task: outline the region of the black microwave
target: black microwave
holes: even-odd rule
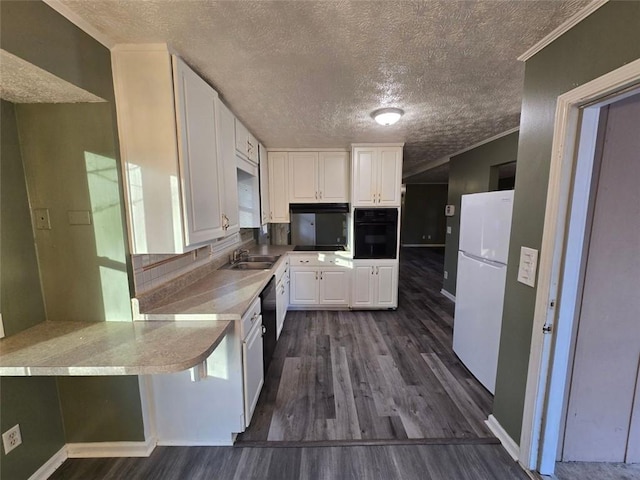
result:
[[[397,255],[398,215],[398,209],[394,208],[374,208],[368,209],[360,208],[356,208],[354,212],[354,259],[395,259]]]

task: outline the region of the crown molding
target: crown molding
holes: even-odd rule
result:
[[[403,179],[416,175],[449,162],[452,157],[456,156],[479,147],[483,145],[519,131],[519,126],[505,131],[483,140],[477,143],[458,151],[422,165],[415,169],[408,171],[403,175]]]
[[[595,0],[579,11],[560,25],[546,36],[538,42],[517,58],[517,60],[524,62],[526,61],[557,39],[562,35],[575,26],[598,9],[608,2],[608,0]]]

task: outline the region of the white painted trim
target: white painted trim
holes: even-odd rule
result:
[[[564,22],[542,39],[517,58],[520,61],[526,61],[543,49],[569,30],[593,13],[598,9],[608,2],[608,0],[594,0],[589,4]]]
[[[136,442],[132,441],[114,442],[69,443],[66,445],[68,458],[93,458],[116,457],[147,457],[152,453],[155,448],[157,443],[156,439],[150,439],[146,441]]]
[[[456,297],[449,292],[447,291],[443,288],[440,292],[442,295],[450,300],[455,303],[456,301]]]
[[[499,139],[503,137],[519,131],[520,127],[518,126],[487,138],[461,150],[427,163],[427,164],[418,167],[413,170],[408,170],[403,179],[437,167],[449,162],[452,157],[462,154],[486,144]]]
[[[512,458],[516,461],[518,461],[519,455],[519,448],[515,441],[511,438],[498,421],[491,413],[485,423],[491,431],[500,441],[503,447]]]
[[[46,4],[54,10],[104,46],[109,49],[115,45],[115,42],[107,35],[96,28],[70,9],[64,4],[58,0],[43,0]]]
[[[45,480],[49,478],[65,461],[68,457],[66,444],[48,460],[37,470],[30,476],[28,480]]]
[[[564,391],[547,391],[548,375],[552,350],[551,341],[555,333],[544,335],[542,329],[545,323],[555,324],[556,308],[549,305],[556,303],[564,253],[564,240],[566,235],[576,144],[576,136],[578,132],[580,107],[612,93],[620,91],[640,82],[640,58],[570,91],[558,97],[555,120],[550,169],[538,279],[524,408],[520,444],[520,461],[527,468],[533,470],[538,469],[538,454],[541,443],[544,439],[541,435],[542,425],[545,420],[545,406],[547,397],[564,395]]]

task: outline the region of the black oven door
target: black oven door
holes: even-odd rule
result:
[[[379,215],[378,218],[373,218],[363,212],[356,211],[356,220],[354,224],[354,242],[355,248],[354,259],[395,259],[397,248],[397,209],[392,212],[385,212],[387,215]],[[382,214],[381,208],[376,214]]]

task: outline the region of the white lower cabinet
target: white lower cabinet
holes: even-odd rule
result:
[[[300,267],[291,267],[290,302],[291,306],[303,306],[307,307],[320,306],[348,306],[349,302],[349,273],[347,269],[335,266],[327,267]]]
[[[264,381],[263,350],[262,327],[262,321],[260,316],[258,320],[243,341],[242,349],[243,355],[244,392],[245,427],[248,427],[257,403]]]
[[[353,265],[352,290],[351,308],[397,308],[398,284],[398,262],[395,260],[354,260]]]
[[[278,270],[275,275],[276,279],[276,338],[278,339],[282,331],[289,303],[289,262],[287,257],[285,262]]]
[[[235,322],[233,330],[227,334],[206,361],[206,377],[194,382],[191,371],[140,377],[141,393],[144,403],[155,406],[150,412],[156,427],[156,434],[159,445],[185,446],[205,445],[210,446],[233,445],[234,434],[243,432],[250,424],[264,381],[262,323],[260,298],[256,298],[241,320]]]

